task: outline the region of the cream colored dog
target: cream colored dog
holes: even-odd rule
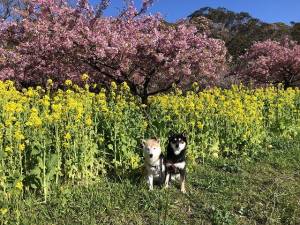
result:
[[[155,182],[160,184],[160,185],[164,183],[165,177],[165,171],[164,158],[161,152],[160,142],[159,139],[153,138],[150,139],[142,140],[144,159],[145,157],[145,166],[147,171],[147,175],[149,188],[151,190],[153,190],[153,183]]]

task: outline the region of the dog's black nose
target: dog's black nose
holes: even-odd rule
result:
[[[180,147],[179,146],[179,144],[176,144],[176,148]]]
[[[153,154],[149,154],[149,157],[152,158],[153,156]]]

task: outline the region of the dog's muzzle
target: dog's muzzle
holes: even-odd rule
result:
[[[153,154],[149,154],[149,157],[152,158],[153,156]]]

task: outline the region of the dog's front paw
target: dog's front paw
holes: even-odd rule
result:
[[[169,188],[169,182],[167,180],[164,185],[165,190],[166,189]]]
[[[185,194],[186,193],[186,189],[185,188],[181,188],[181,192]]]

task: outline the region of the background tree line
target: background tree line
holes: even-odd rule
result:
[[[231,61],[229,63],[231,68],[228,74],[231,78],[237,79],[246,83],[251,82],[255,84],[274,84],[283,83],[285,87],[296,86],[300,86],[299,65],[299,56],[300,32],[300,22],[291,21],[290,25],[282,22],[271,23],[267,23],[251,16],[248,12],[243,12],[237,13],[221,7],[215,9],[210,7],[205,7],[196,11],[188,16],[188,22],[196,26],[199,32],[205,32],[211,37],[223,40],[231,57]]]
[[[207,31],[211,37],[218,38],[224,40],[231,56],[236,59],[241,55],[245,53],[248,48],[255,42],[260,41],[264,41],[269,39],[279,41],[283,39],[287,36],[293,40],[300,42],[300,22],[294,22],[292,21],[290,25],[280,22],[272,23],[267,23],[251,16],[249,13],[245,12],[236,13],[225,8],[215,8],[205,7],[196,11],[188,16],[190,22],[196,26],[201,31]]]

